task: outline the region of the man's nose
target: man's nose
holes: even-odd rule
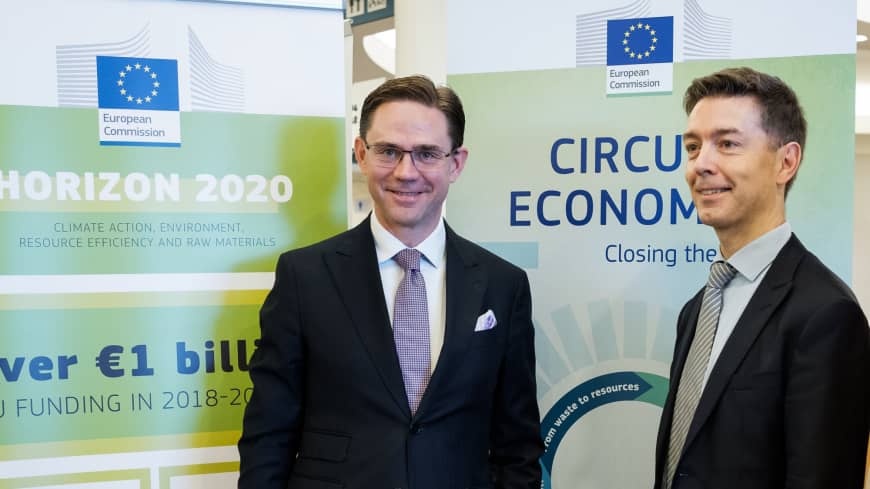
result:
[[[413,159],[412,152],[407,151],[402,154],[393,171],[394,176],[405,179],[412,179],[419,176],[419,172]]]
[[[706,144],[700,148],[696,157],[694,160],[693,169],[697,174],[705,174],[714,173],[717,168],[717,164],[718,160],[714,145]]]

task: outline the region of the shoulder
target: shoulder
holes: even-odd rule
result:
[[[343,232],[314,243],[285,251],[279,256],[278,263],[293,263],[306,264],[321,263],[321,256],[338,252],[350,254],[362,247],[368,246],[373,249],[374,245],[367,219],[355,227]]]
[[[793,260],[795,264],[791,284],[791,298],[788,303],[790,315],[799,324],[822,324],[825,329],[836,329],[848,327],[849,325],[860,326],[862,330],[866,329],[867,322],[866,317],[850,287],[815,255],[809,251],[795,237],[786,246],[776,260]]]
[[[796,271],[792,287],[792,296],[783,316],[785,328],[791,335],[798,354],[807,354],[815,352],[833,362],[848,364],[858,358],[863,358],[864,369],[868,367],[867,356],[870,352],[870,329],[867,318],[851,289],[832,271],[811,253],[807,252]]]
[[[795,269],[793,284],[797,293],[804,293],[817,302],[852,302],[857,304],[857,300],[850,287],[814,254],[804,248],[802,258]]]

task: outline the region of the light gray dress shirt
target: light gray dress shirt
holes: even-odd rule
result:
[[[719,321],[702,387],[706,386],[709,375],[742,314],[770,267],[774,259],[790,238],[792,233],[790,224],[786,222],[770,231],[743,247],[727,260],[738,272],[723,290],[721,311]],[[716,260],[723,260],[721,252],[717,255]]]

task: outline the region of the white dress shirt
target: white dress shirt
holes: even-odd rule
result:
[[[774,259],[790,238],[792,233],[790,224],[786,222],[766,233],[737,251],[727,262],[736,269],[737,273],[724,289],[722,296],[722,307],[716,332],[703,382],[704,387],[716,362],[742,314],[770,267]],[[723,260],[721,252],[717,255],[716,260]]]
[[[434,371],[444,340],[446,308],[446,232],[443,220],[439,220],[438,227],[415,248],[421,253],[420,270],[425,281],[429,321],[430,359],[430,375]],[[395,297],[399,284],[404,276],[404,269],[392,258],[407,246],[381,225],[375,213],[372,213],[370,221],[374,240],[382,285],[391,325],[393,322]]]

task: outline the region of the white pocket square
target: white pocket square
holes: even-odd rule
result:
[[[497,325],[497,321],[494,314],[492,310],[490,309],[483,314],[477,318],[476,324],[474,330],[476,332],[491,330]]]

